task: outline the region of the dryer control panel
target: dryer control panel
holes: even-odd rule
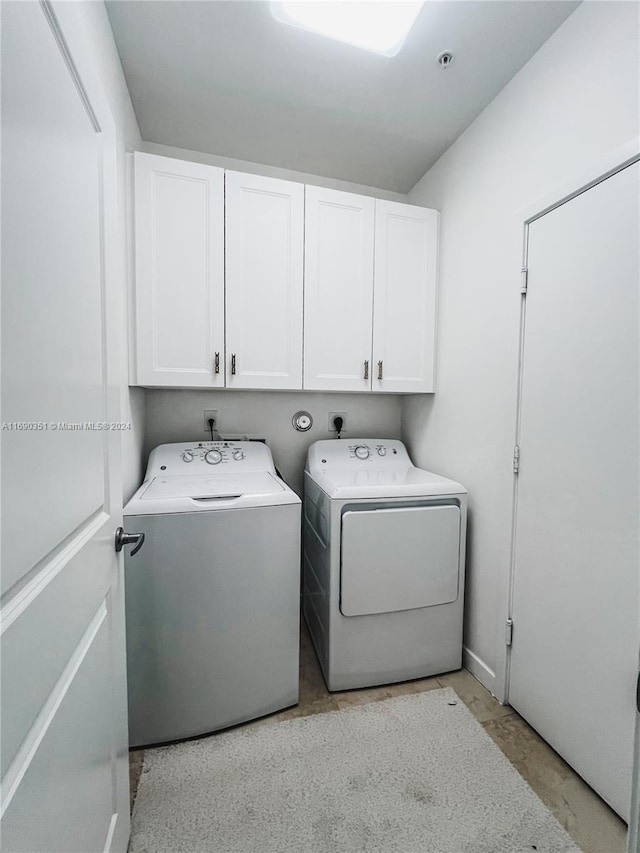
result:
[[[356,444],[348,444],[350,458],[363,461],[383,458],[387,456],[397,456],[399,452],[396,447],[388,447],[388,443],[380,442],[377,441],[373,443],[369,441]]]
[[[411,461],[402,442],[392,439],[365,439],[333,440],[326,440],[315,442],[309,449],[307,469],[312,472],[322,469],[357,468],[373,464],[377,467],[406,469],[407,465],[411,465]]]
[[[153,450],[150,455],[145,479],[161,474],[166,475],[202,473],[237,473],[244,472],[249,473],[265,471],[275,473],[275,469],[270,449],[263,442],[245,441],[218,440],[187,443],[180,443],[160,445]]]

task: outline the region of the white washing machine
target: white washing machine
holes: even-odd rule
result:
[[[329,690],[345,690],[408,680],[461,668],[467,493],[461,484],[413,466],[404,445],[398,440],[320,440],[309,448],[305,473],[304,528],[303,611]]]
[[[151,452],[144,483],[124,509],[126,530],[146,534],[142,551],[125,559],[130,744],[136,746],[165,742],[208,733],[277,711],[298,702],[300,555],[300,498],[277,476],[269,448],[262,443],[245,441],[211,441],[198,443],[161,445]]]

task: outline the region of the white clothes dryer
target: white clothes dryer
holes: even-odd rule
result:
[[[395,439],[320,440],[309,447],[305,474],[304,527],[303,612],[329,690],[336,691],[415,679],[461,668],[462,644],[467,492],[461,484],[413,466],[404,445]]]
[[[130,744],[134,746],[160,743],[204,734],[256,718],[297,703],[299,677],[300,499],[276,474],[270,450],[262,443],[243,440],[161,445],[151,452],[144,483],[123,510],[128,528],[145,534],[145,545],[138,555],[125,558],[128,679]]]

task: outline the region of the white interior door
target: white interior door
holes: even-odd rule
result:
[[[374,199],[333,190],[307,186],[305,200],[305,283],[304,306],[304,388],[315,390],[367,391],[371,389],[371,367],[374,225]]]
[[[513,632],[509,701],[622,817],[629,818],[638,640],[638,497],[639,432],[638,313],[640,164],[634,164],[533,222],[530,226],[524,355],[513,613]]]
[[[122,561],[114,554],[114,532],[121,519],[120,433],[93,426],[118,421],[118,360],[114,343],[113,240],[114,236],[115,136],[109,113],[92,109],[90,93],[69,71],[73,66],[52,12],[45,3],[2,3],[2,369],[2,638],[2,847],[8,853],[126,851],[129,834],[124,614]]]
[[[372,385],[373,391],[392,392],[434,392],[438,223],[438,211],[389,201],[376,200],[373,332],[373,354],[374,368]]]
[[[302,389],[303,267],[304,211],[304,184],[228,171],[225,175],[225,292],[226,315],[227,386],[234,388]]]
[[[144,386],[223,387],[225,383],[224,364],[224,170],[220,168],[137,152],[135,156],[136,352],[136,383]]]

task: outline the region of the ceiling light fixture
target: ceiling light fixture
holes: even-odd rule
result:
[[[351,45],[387,56],[394,56],[399,52],[423,5],[424,0],[413,2],[406,0],[272,0],[271,5],[272,14],[277,20]]]

